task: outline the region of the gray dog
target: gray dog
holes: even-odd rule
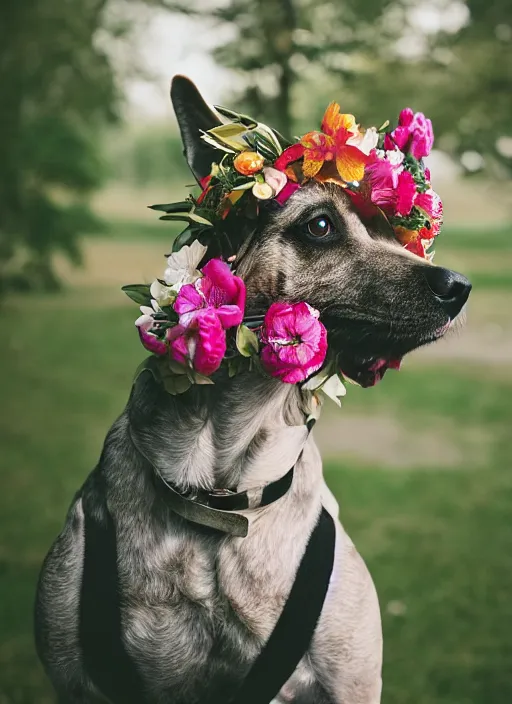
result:
[[[41,574],[36,603],[36,637],[38,652],[62,704],[115,701],[92,672],[84,652],[84,612],[109,622],[113,615],[102,606],[112,571],[117,569],[121,617],[115,625],[123,651],[134,665],[143,694],[139,704],[211,704],[222,701],[241,683],[271,633],[290,592],[298,566],[322,505],[336,520],[335,563],[326,600],[310,648],[280,693],[277,701],[325,704],[379,704],[381,695],[382,638],[378,599],[368,570],[338,520],[338,506],[323,481],[321,457],[304,421],[300,388],[248,372],[207,386],[195,386],[179,397],[169,396],[149,373],[138,377],[125,410],[107,435],[100,461],[72,502],[64,528],[47,555]],[[319,311],[346,373],[365,387],[375,382],[375,360],[394,360],[440,337],[463,308],[472,287],[463,276],[428,263],[404,250],[386,224],[365,227],[342,188],[312,181],[299,190],[284,206],[262,217],[237,269],[247,285],[247,310],[256,314],[276,300],[307,301]],[[295,463],[294,481],[285,495],[271,505],[240,511],[249,521],[248,537],[236,537],[202,527],[177,515],[169,503],[162,479],[179,491],[230,487],[254,491],[282,476]],[[199,133],[220,123],[190,82],[179,76],[173,83],[172,96],[188,160],[196,176],[207,175],[211,167]],[[110,643],[96,640],[96,651],[104,657],[107,677],[117,671],[127,694],[116,701],[129,701],[130,674],[123,671],[123,658],[108,662]],[[116,550],[100,540],[86,546],[87,520],[97,525],[111,524]],[[91,586],[83,577],[87,560],[104,574],[105,587]],[[330,235],[323,237],[327,221]]]

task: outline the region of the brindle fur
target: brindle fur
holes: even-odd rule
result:
[[[125,646],[144,677],[147,704],[212,704],[223,700],[243,678],[273,628],[293,583],[295,572],[322,503],[336,519],[337,536],[335,566],[329,590],[311,647],[278,697],[280,702],[310,704],[376,704],[380,703],[382,639],[377,596],[368,571],[337,518],[338,506],[323,481],[321,459],[312,434],[307,440],[301,396],[299,389],[253,373],[219,380],[214,386],[196,386],[182,396],[170,397],[147,373],[138,378],[125,410],[107,435],[100,461],[74,499],[64,527],[45,560],[38,589],[36,612],[36,638],[39,655],[62,703],[90,704],[106,701],[95,688],[84,668],[78,634],[79,605],[84,543],[84,510],[99,514],[106,499],[116,527],[123,608],[123,635]],[[305,300],[320,310],[331,340],[347,364],[379,357],[394,358],[434,339],[437,330],[447,322],[447,313],[427,282],[428,263],[405,252],[382,222],[365,227],[340,187],[312,182],[296,193],[283,208],[268,206],[238,268],[247,285],[249,312],[259,312],[275,299]],[[154,469],[179,488],[237,486],[240,490],[259,486],[283,475],[297,461],[294,483],[285,497],[266,508],[246,511],[250,526],[247,538],[206,534],[175,515],[155,488]],[[197,175],[204,152],[196,137],[198,125],[206,129],[214,118],[191,86],[182,82],[173,96],[190,164]],[[303,223],[324,212],[332,219],[336,233],[324,242],[308,238]]]

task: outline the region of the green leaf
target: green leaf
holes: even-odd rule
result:
[[[179,363],[172,359],[168,359],[168,366],[172,373],[179,376],[183,375],[187,375],[188,371],[187,367]]]
[[[238,145],[234,148],[225,145],[219,138],[214,138],[206,132],[201,135],[201,139],[214,148],[219,149],[228,153],[229,154],[233,154],[237,151],[240,151],[244,148],[240,145]]]
[[[169,376],[162,377],[162,382],[165,389],[169,394],[174,395],[180,394],[186,392],[191,386],[191,382],[186,375],[184,376],[173,375]]]
[[[162,306],[162,310],[169,320],[173,322],[178,320],[178,315],[175,311],[171,304],[166,306]],[[173,327],[173,325],[169,325],[169,327]]]
[[[244,191],[249,189],[253,187],[256,181],[255,180],[251,180],[251,181],[245,183],[234,187],[231,189],[234,191]]]
[[[242,356],[246,357],[250,357],[257,354],[259,349],[259,343],[257,335],[245,325],[240,325],[237,330],[236,337],[236,346]]]
[[[193,222],[206,226],[212,227],[213,225],[210,221],[194,212],[177,212],[162,216],[158,219],[163,220],[177,220]]]
[[[236,123],[240,123],[249,129],[254,129],[259,124],[254,119],[246,115],[239,113],[233,111],[223,107],[215,105],[215,108],[220,114]]]
[[[193,371],[191,375],[193,380],[195,384],[202,385],[213,385],[214,383],[212,379],[204,375],[200,374],[197,372]]]
[[[160,211],[168,213],[173,213],[178,212],[185,211],[189,208],[193,208],[193,203],[190,201],[183,201],[179,202],[165,204],[156,204],[147,207],[156,211]]]
[[[204,225],[208,227],[213,227],[213,223],[207,219],[202,216],[199,215],[195,212],[191,212],[189,216],[192,221],[199,224]]]
[[[151,302],[150,285],[142,284],[137,284],[133,285],[129,285],[123,286],[121,290],[132,300],[139,305],[151,306]]]
[[[229,123],[218,126],[207,131],[209,134],[222,139],[233,137],[244,133],[246,129],[243,125],[235,123]]]
[[[196,238],[197,234],[197,229],[192,227],[188,227],[180,233],[176,238],[173,243],[172,250],[173,252],[180,251],[181,247],[189,244]]]

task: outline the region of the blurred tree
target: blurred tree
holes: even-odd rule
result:
[[[294,127],[293,110],[297,89],[304,85],[304,73],[312,66],[321,66],[331,76],[335,68],[343,70],[335,61],[363,46],[373,34],[372,26],[393,0],[367,0],[360,2],[353,0],[234,0],[219,3],[209,0],[154,0],[157,4],[174,12],[211,19],[234,30],[232,39],[214,49],[214,58],[223,66],[239,71],[243,78],[244,89],[235,98],[239,106],[243,106],[285,134],[290,135]]]
[[[285,0],[152,0],[172,11],[207,18],[231,28],[233,38],[214,50],[214,57],[221,65],[240,71],[245,89],[234,100],[288,135],[296,128],[307,129],[317,119],[333,94],[338,96],[344,110],[356,113],[361,122],[374,123],[388,116],[393,121],[404,104],[429,113],[434,121],[439,146],[461,160],[464,167],[475,169],[485,161],[491,171],[502,176],[512,170],[512,6],[509,0],[438,0],[427,3],[415,0]]]
[[[379,119],[384,115],[393,119],[400,108],[407,105],[427,113],[433,121],[436,134],[436,145],[456,158],[467,171],[476,173],[485,167],[487,174],[502,178],[512,176],[512,6],[508,0],[466,0],[466,3],[440,0],[424,14],[425,6],[405,1],[391,5],[379,31],[380,41],[370,43],[366,54],[364,71],[352,75],[346,84],[362,121]]]
[[[0,3],[0,84],[2,88],[2,101],[0,111],[1,140],[0,155],[0,290],[24,287],[56,288],[58,282],[52,267],[52,252],[59,249],[75,262],[80,260],[77,238],[79,232],[90,230],[96,223],[84,200],[84,195],[100,184],[102,169],[95,140],[99,126],[115,119],[119,99],[109,58],[95,40],[98,28],[102,26],[106,0],[24,0],[20,2]]]

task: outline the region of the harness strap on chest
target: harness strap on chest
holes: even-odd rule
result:
[[[143,682],[135,664],[123,645],[119,580],[117,565],[116,534],[113,520],[105,505],[106,522],[101,522],[85,509],[85,548],[80,613],[80,642],[82,647],[85,669],[97,688],[114,704],[142,704],[145,700]],[[234,694],[227,692],[225,701],[231,704],[269,704],[292,674],[309,647],[325,600],[333,567],[335,544],[335,526],[332,518],[323,507],[319,518],[306,546],[291,591],[275,627],[238,691]]]
[[[335,546],[335,526],[333,517],[323,508],[305,549],[291,591],[275,627],[263,649],[254,663],[236,696],[229,699],[229,704],[268,704],[276,696],[292,674],[309,647],[326,597],[334,562]]]
[[[116,532],[113,519],[105,503],[103,507],[103,521],[93,516],[87,506],[84,506],[85,522],[84,530],[85,536],[84,560],[80,604],[79,635],[85,669],[95,686],[114,704],[141,704],[145,701],[143,682],[132,659],[124,647],[122,636],[121,603],[117,557]]]

